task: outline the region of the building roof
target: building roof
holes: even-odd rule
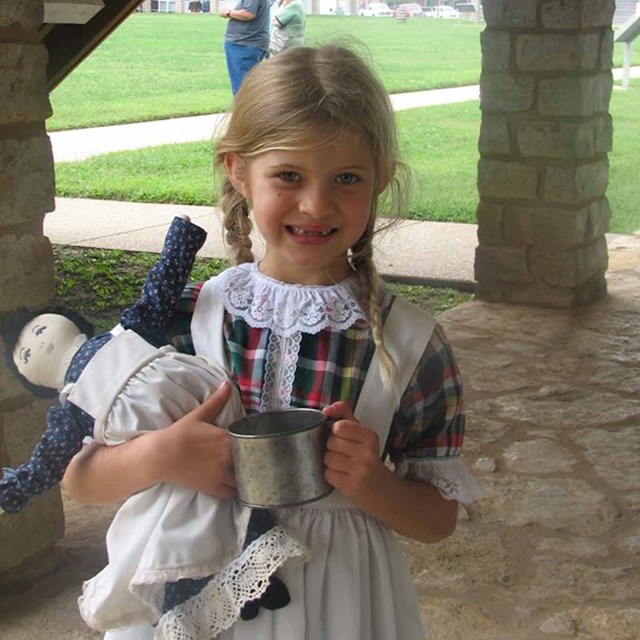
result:
[[[40,41],[47,47],[49,58],[47,77],[50,91],[54,88],[104,40],[111,34],[140,3],[140,0],[45,0],[44,22],[40,30]]]

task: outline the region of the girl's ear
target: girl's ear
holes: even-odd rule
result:
[[[376,186],[376,196],[379,196],[386,188],[389,184],[393,177],[396,169],[395,164],[387,171],[382,173],[379,177],[378,182]]]
[[[246,167],[244,159],[236,153],[227,153],[224,158],[225,169],[228,177],[235,189],[248,199],[249,197],[248,187],[246,177]]]
[[[386,179],[381,179],[376,186],[376,197],[381,195],[384,190],[385,190],[389,183],[389,178],[384,178]]]

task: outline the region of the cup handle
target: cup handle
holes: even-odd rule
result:
[[[329,434],[331,433],[333,425],[338,421],[338,420],[339,419],[326,417],[325,420],[325,427]]]
[[[323,436],[322,438],[323,442],[323,447],[326,448],[326,443],[328,439],[332,432],[332,428],[337,419],[325,417],[324,423]]]

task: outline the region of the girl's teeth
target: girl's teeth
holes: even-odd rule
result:
[[[312,231],[306,231],[297,227],[291,227],[292,232],[296,235],[302,236],[325,237],[332,233],[332,229],[327,230],[318,232]]]

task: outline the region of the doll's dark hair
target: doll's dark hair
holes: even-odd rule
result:
[[[46,387],[35,385],[29,381],[18,371],[13,358],[13,352],[23,329],[33,318],[43,314],[55,314],[64,316],[70,320],[89,338],[94,335],[94,328],[91,323],[78,313],[68,308],[54,305],[35,309],[28,309],[23,307],[0,314],[0,332],[4,345],[4,360],[7,367],[17,378],[26,389],[35,396],[42,398],[52,398],[58,396],[58,391]]]

